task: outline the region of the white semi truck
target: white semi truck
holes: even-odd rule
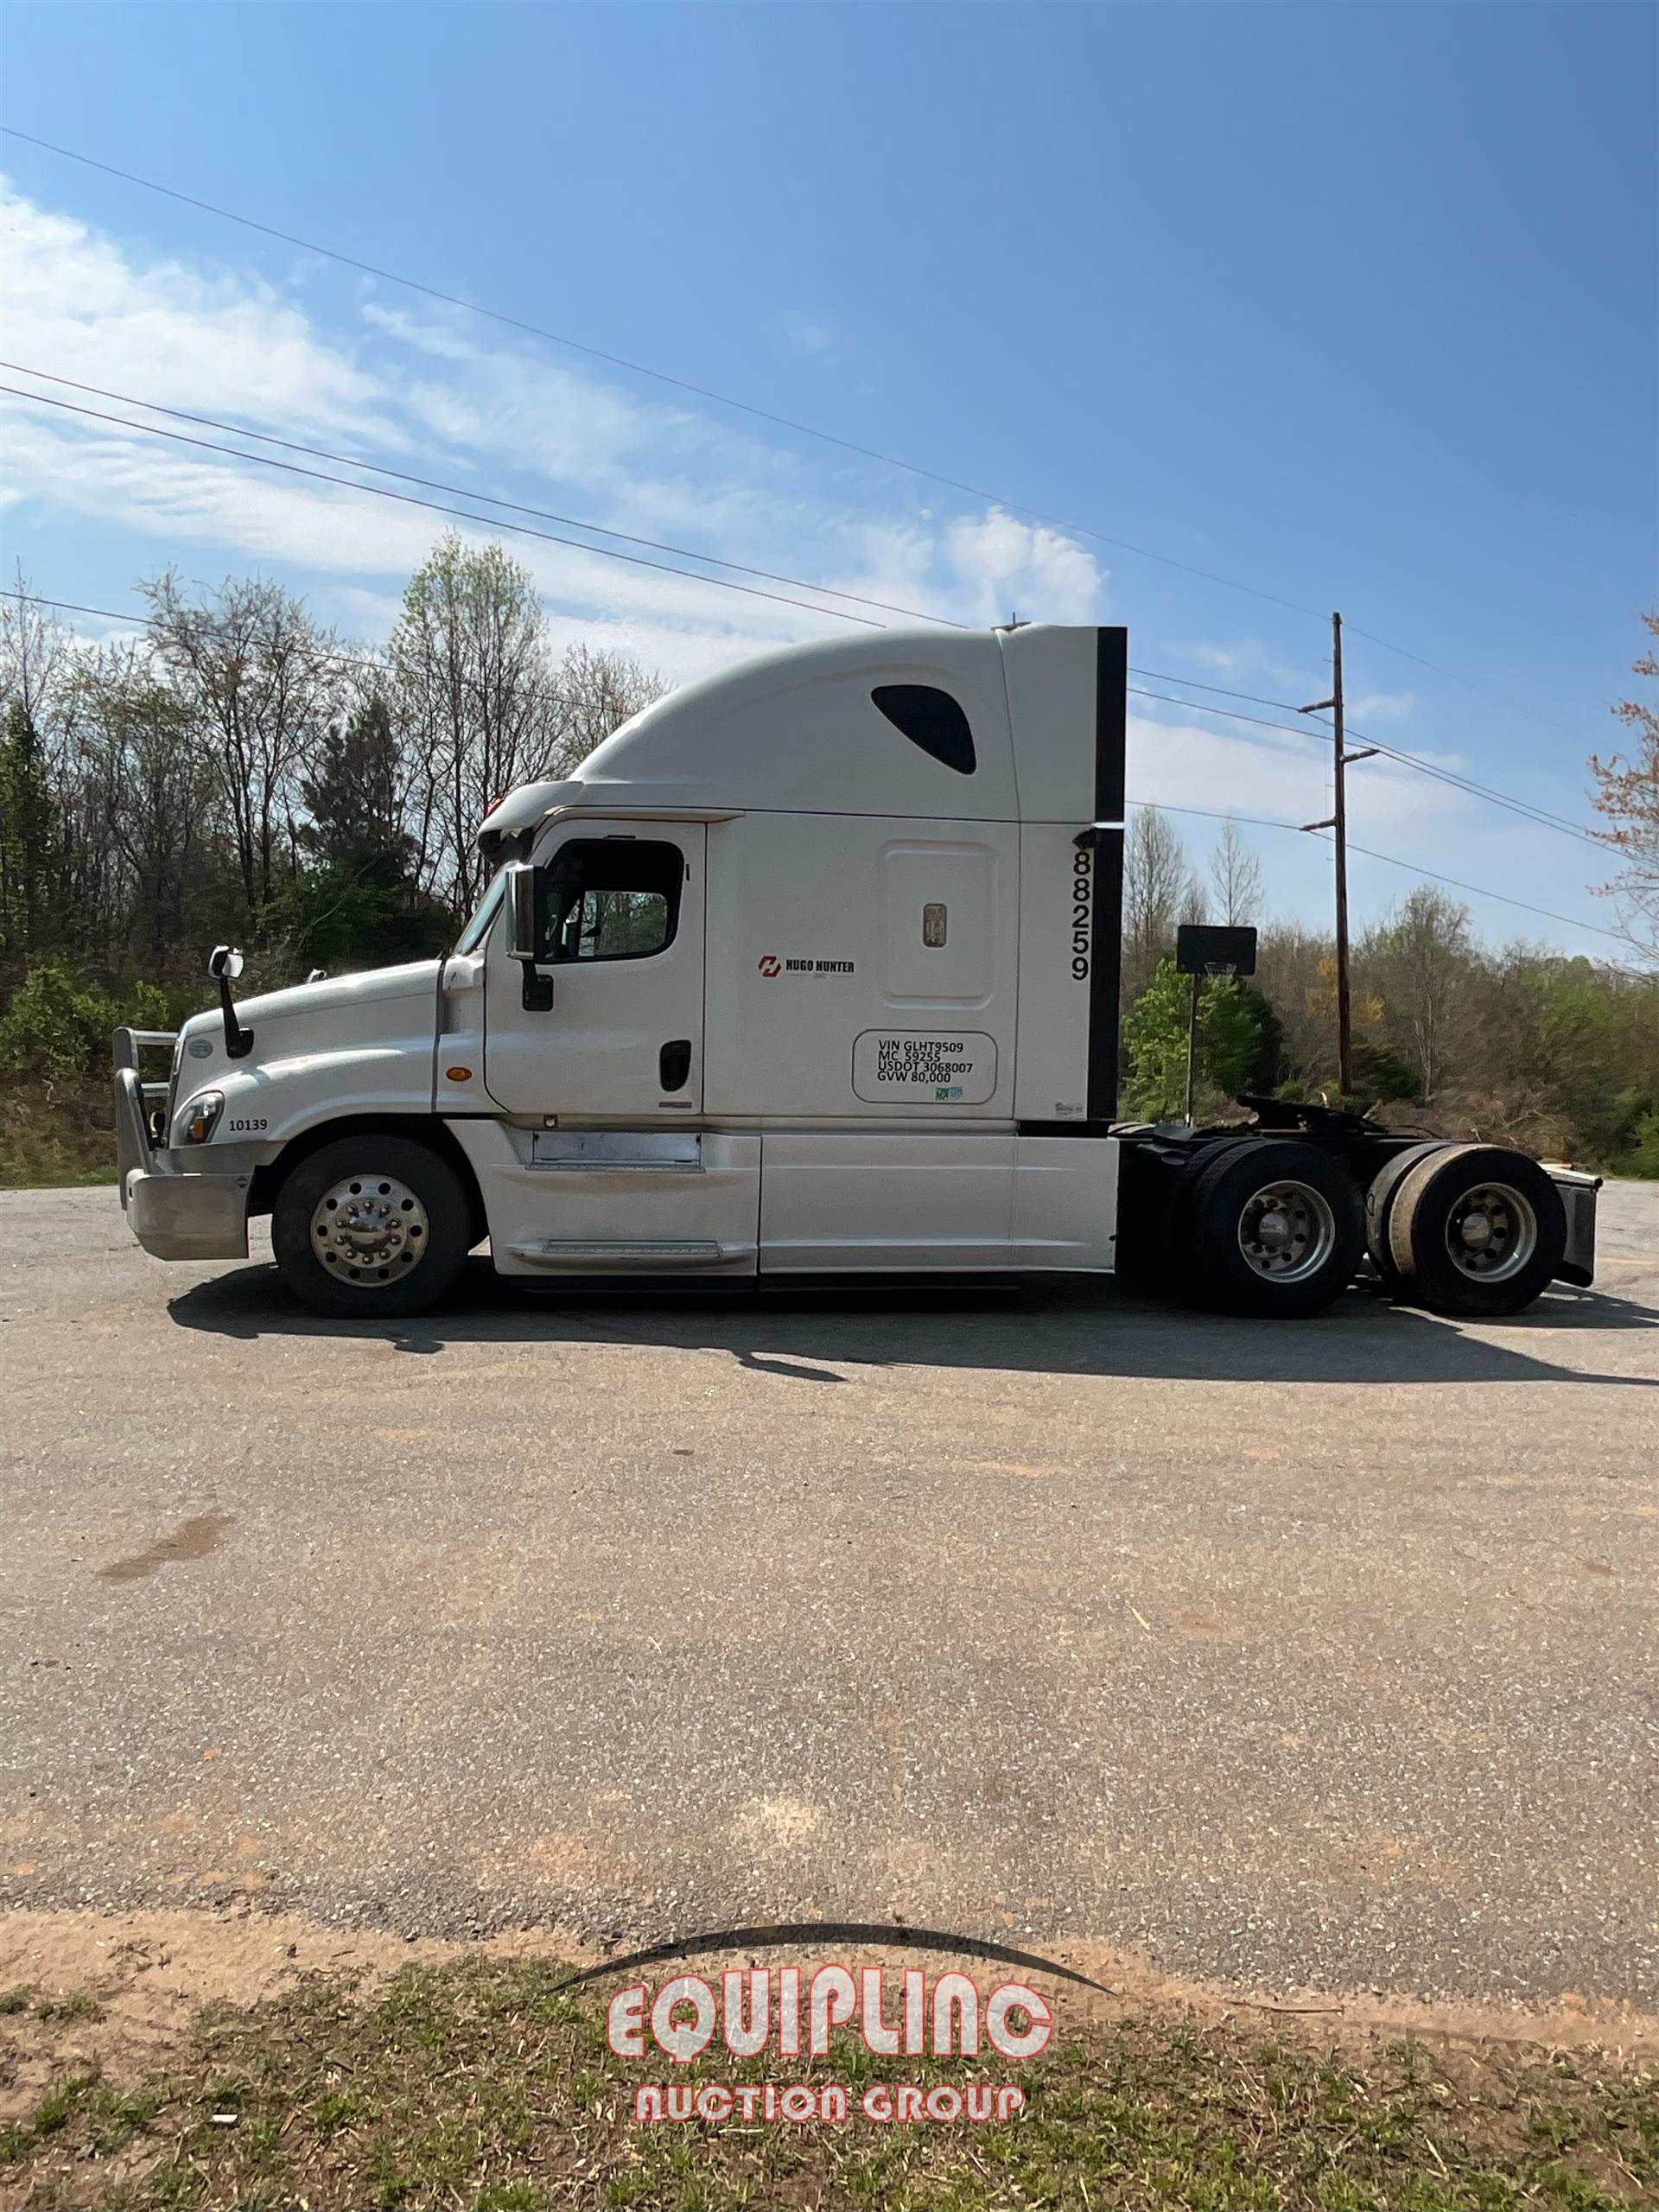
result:
[[[1102,1273],[1140,1263],[1219,1306],[1256,1315],[1316,1313],[1370,1260],[1395,1291],[1446,1312],[1512,1313],[1554,1279],[1591,1281],[1596,1184],[1506,1149],[1395,1137],[1348,1113],[1257,1100],[1248,1128],[1127,1125],[1116,1116],[1128,638],[1123,629],[1031,626],[981,633],[919,631],[785,649],[675,692],[620,727],[569,780],[525,785],[498,802],[478,833],[492,880],[448,957],[233,1001],[238,956],[214,953],[221,1004],[172,1034],[118,1031],[114,1052],[122,1203],[140,1244],[164,1260],[245,1257],[250,1216],[270,1214],[276,1262],[302,1301],[330,1316],[408,1315],[442,1297],[471,1249],[486,1241],[500,1274],[543,1281],[751,1281],[827,1274]],[[167,1084],[142,1081],[141,1052],[171,1049]]]

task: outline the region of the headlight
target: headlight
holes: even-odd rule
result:
[[[221,1091],[209,1090],[197,1095],[180,1110],[174,1124],[174,1142],[176,1147],[206,1143],[211,1137],[223,1111],[225,1096]]]

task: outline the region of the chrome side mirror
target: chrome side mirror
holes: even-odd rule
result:
[[[541,871],[531,864],[512,863],[505,870],[504,906],[505,913],[505,947],[508,957],[520,963],[523,973],[522,1006],[525,1011],[548,1011],[554,1002],[554,979],[539,974],[537,966],[540,937]]]
[[[505,902],[506,920],[505,950],[510,959],[534,963],[537,950],[537,872],[531,864],[513,863],[505,870]]]
[[[241,950],[228,944],[219,944],[213,950],[207,964],[209,976],[216,981],[222,979],[233,980],[238,978],[243,970],[244,960]]]

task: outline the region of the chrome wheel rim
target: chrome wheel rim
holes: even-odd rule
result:
[[[1478,1185],[1458,1197],[1449,1211],[1446,1233],[1446,1249],[1454,1267],[1467,1278],[1482,1282],[1500,1282],[1513,1277],[1528,1265],[1538,1244],[1538,1225],[1534,1206],[1519,1191],[1505,1184]]]
[[[1302,1182],[1288,1181],[1267,1185],[1252,1194],[1241,1210],[1237,1235],[1239,1248],[1247,1264],[1262,1279],[1282,1283],[1300,1282],[1316,1274],[1327,1263],[1337,1244],[1336,1214],[1324,1194]]]
[[[313,1211],[310,1230],[313,1250],[330,1277],[368,1291],[411,1273],[418,1267],[429,1243],[429,1222],[419,1196],[397,1178],[368,1173],[341,1179],[324,1194]]]

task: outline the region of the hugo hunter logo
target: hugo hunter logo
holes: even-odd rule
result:
[[[823,976],[851,975],[856,971],[854,961],[831,958],[783,958],[770,953],[760,957],[757,963],[759,974],[768,979],[775,978],[780,974]]]
[[[815,1967],[730,1968],[715,1978],[683,1971],[652,1983],[641,1980],[616,1990],[607,2009],[607,2044],[617,2057],[687,2067],[712,2050],[745,2060],[774,2056],[783,2075],[794,2060],[829,2056],[837,2035],[855,2037],[873,2055],[891,2059],[928,2057],[1023,2064],[1046,2050],[1053,2033],[1052,2008],[1029,1980],[867,1967],[858,1971],[835,1960]],[[1024,2108],[1025,2093],[1015,2081],[982,2079],[954,2083],[883,2080],[855,2092],[845,2082],[780,2079],[733,2083],[676,2081],[670,2075],[635,2087],[635,2121],[845,2123],[855,2113],[877,2125],[1007,2121]],[[845,1948],[871,1944],[964,1955],[1103,1990],[1086,1975],[1032,1954],[938,1931],[881,1925],[836,1923],[740,1929],[670,1943],[575,1975],[568,1986],[708,1951],[773,1948],[827,1939]]]

